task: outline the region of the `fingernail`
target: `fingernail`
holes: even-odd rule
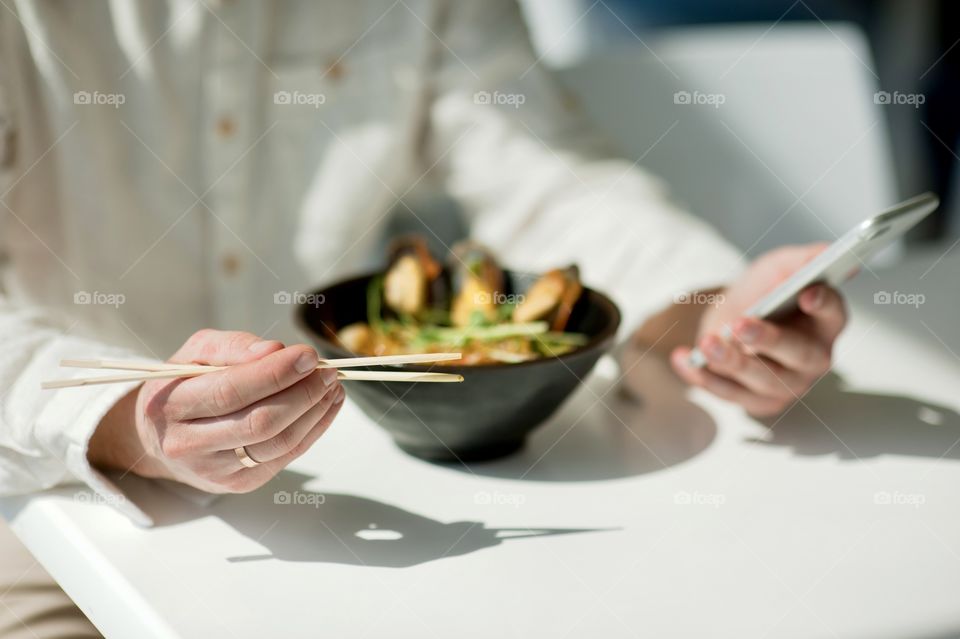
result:
[[[823,286],[817,287],[812,303],[813,308],[820,308],[824,302],[825,296],[825,290]]]
[[[321,378],[326,386],[330,386],[336,381],[337,377],[337,373],[336,369],[330,368],[325,368],[320,371]]]
[[[689,353],[688,357],[683,358],[683,364],[686,369],[699,369],[704,367],[708,363],[705,356],[701,349],[695,349]]]
[[[318,356],[316,352],[311,350],[300,355],[295,362],[294,367],[299,374],[304,374],[316,368],[319,362]]]
[[[813,294],[808,296],[809,301],[808,302],[809,310],[816,310],[821,306],[824,300],[825,294],[823,286],[818,286],[813,289]]]
[[[747,344],[752,344],[758,339],[760,332],[759,326],[750,322],[744,322],[738,327],[737,334],[742,341]]]
[[[333,404],[337,405],[343,402],[345,398],[345,392],[342,386],[337,390],[337,394],[335,398]]]
[[[718,340],[709,343],[707,349],[710,357],[716,361],[722,361],[726,358],[727,350],[725,344]]]

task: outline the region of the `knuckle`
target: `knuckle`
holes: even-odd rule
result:
[[[161,422],[166,420],[171,417],[171,409],[170,402],[164,402],[153,396],[143,404],[143,416],[150,422]]]
[[[203,362],[208,362],[215,361],[221,349],[221,342],[215,339],[211,339],[199,344],[198,359]]]
[[[143,406],[144,416],[149,420],[155,423],[164,423],[181,421],[184,417],[186,412],[185,402],[189,401],[188,396],[177,399],[172,399],[170,394],[166,389],[162,392],[151,395]]]
[[[339,393],[343,393],[344,400],[346,397],[346,393],[340,384],[336,383],[327,389],[324,398],[326,402],[328,415],[333,409],[335,415],[340,409],[344,402],[342,401],[338,404],[333,404],[337,398]]]
[[[262,347],[263,350],[261,352],[269,353],[274,351],[281,350],[284,346],[283,342],[276,340],[263,340],[260,338],[254,336],[254,338],[250,343],[262,342],[267,345]]]
[[[256,336],[250,333],[237,331],[229,334],[226,341],[226,346],[229,353],[236,353],[245,350],[249,345],[257,340]]]
[[[173,402],[164,402],[160,405],[159,401],[153,408],[155,414],[151,415],[148,412],[148,418],[156,422],[178,422],[184,420],[186,411],[184,407]]]
[[[301,456],[306,453],[310,446],[305,443],[300,443],[290,450],[288,456],[290,460],[295,459]]]
[[[291,428],[286,428],[274,437],[274,451],[277,456],[281,456],[296,448],[300,443],[296,438]]]
[[[199,347],[208,342],[212,341],[215,330],[208,328],[204,328],[193,333],[188,339],[187,344],[194,347]]]
[[[309,377],[298,384],[304,397],[306,404],[312,407],[318,403],[322,398],[322,391],[315,386],[314,374]]]
[[[250,364],[256,372],[258,378],[269,382],[269,386],[270,394],[276,394],[287,388],[289,384],[284,382],[283,367],[275,361],[269,360],[260,360]]]
[[[298,384],[302,386],[306,401],[311,407],[321,402],[325,397],[329,397],[331,392],[335,388],[332,386],[328,388],[319,371],[312,374],[305,380]]]
[[[271,366],[268,368],[274,392],[279,392],[285,388],[284,378],[277,366]]]
[[[294,458],[299,457],[308,451],[312,447],[312,443],[308,438],[304,438],[289,449],[289,457]]]
[[[221,413],[227,413],[232,412],[243,405],[242,395],[229,374],[224,374],[214,387],[212,393],[212,399],[214,407]]]
[[[204,455],[190,461],[187,465],[192,472],[199,477],[211,482],[211,478],[216,477],[219,473],[221,465],[215,457]]]
[[[160,445],[162,454],[170,459],[182,459],[188,455],[191,449],[188,443],[176,437],[166,436],[162,440]]]
[[[220,342],[220,350],[228,356],[235,353],[243,347],[241,333],[231,332],[226,335]]]
[[[269,437],[274,428],[275,420],[270,411],[264,406],[260,406],[251,410],[247,418],[247,428],[250,438],[254,441],[262,441],[265,437]]]

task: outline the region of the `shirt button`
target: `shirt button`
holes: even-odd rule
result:
[[[222,138],[227,138],[231,137],[235,134],[237,126],[235,121],[233,118],[226,116],[222,116],[217,121],[215,127],[217,134]]]
[[[339,59],[330,62],[323,74],[324,77],[327,77],[334,81],[340,80],[344,74],[344,69]]]
[[[221,262],[221,267],[224,273],[228,276],[233,276],[237,274],[241,267],[241,260],[235,253],[227,253],[223,255]]]

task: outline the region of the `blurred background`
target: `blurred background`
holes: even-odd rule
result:
[[[718,228],[751,256],[783,243],[834,238],[854,223],[905,197],[930,189],[944,200],[940,211],[912,235],[911,242],[946,241],[960,233],[960,199],[958,195],[958,72],[960,28],[957,2],[925,0],[749,0],[722,3],[697,0],[521,0],[537,52],[595,124],[622,153],[667,180],[675,198]]]

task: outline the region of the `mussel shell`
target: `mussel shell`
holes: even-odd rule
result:
[[[389,262],[384,281],[384,300],[387,307],[397,313],[415,315],[435,304],[435,295],[445,287],[438,287],[437,282],[442,273],[442,266],[432,256],[423,237],[416,235],[406,235],[395,238],[391,243],[389,249]]]
[[[549,322],[551,331],[564,331],[572,310],[583,290],[579,275],[579,269],[575,264],[563,269],[554,269],[544,274],[527,289],[522,300],[514,310],[512,318],[514,322],[521,323],[543,320]]]
[[[505,277],[503,271],[489,250],[476,242],[464,241],[454,246],[448,263],[452,290],[451,320],[454,325],[461,326],[469,325],[478,312],[489,321],[495,320],[497,315],[496,307],[499,299],[504,293]]]

